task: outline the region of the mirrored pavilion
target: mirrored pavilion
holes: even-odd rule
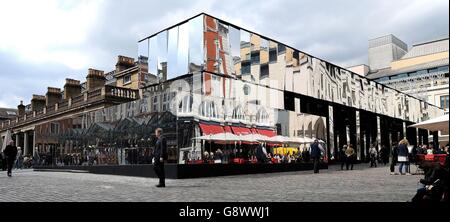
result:
[[[346,144],[352,144],[356,150],[358,160],[365,161],[370,144],[387,146],[405,137],[414,145],[430,143],[427,135],[436,133],[406,127],[414,123],[442,115],[444,111],[440,108],[371,80],[345,69],[262,35],[257,34],[206,14],[202,13],[198,15],[139,41],[138,46],[138,59],[149,80],[141,89],[142,98],[129,102],[74,116],[69,119],[55,121],[60,129],[56,133],[44,127],[36,132],[37,146],[52,146],[61,166],[83,165],[79,161],[73,161],[74,156],[87,161],[86,166],[114,166],[123,169],[119,174],[152,176],[151,172],[140,174],[125,166],[151,164],[151,154],[155,139],[154,130],[161,127],[169,144],[169,169],[174,171],[167,176],[175,178],[306,169],[310,169],[310,164],[303,154],[308,151],[311,140],[319,139],[325,148],[323,163],[338,160],[338,149]],[[258,144],[263,144],[273,159],[272,164],[255,164],[255,151]],[[282,139],[272,141],[268,139],[277,136]],[[282,160],[274,158],[282,156]]]

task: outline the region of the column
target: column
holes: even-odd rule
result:
[[[20,141],[19,143],[20,137],[20,133],[16,133],[15,136],[16,141],[15,139],[15,145],[16,147],[20,147]]]
[[[32,145],[33,153],[32,151],[34,157],[35,153],[36,151],[37,153],[36,148],[36,132],[37,131],[33,130],[33,147]]]
[[[406,126],[406,122],[403,121],[402,123],[403,127],[403,138],[400,139],[407,138]]]
[[[359,160],[363,159],[362,155],[363,155],[362,153],[360,137],[361,132],[360,131],[360,113],[357,109],[356,114],[356,144],[357,156],[358,160]]]
[[[24,132],[24,142],[23,151],[23,155],[26,156],[29,152],[29,146],[28,137],[28,133],[26,132]]]
[[[376,142],[378,146],[378,151],[381,147],[381,125],[380,125],[381,123],[380,116],[377,116],[377,135]]]
[[[439,131],[433,131],[432,133],[433,139],[433,143],[434,149],[438,149],[439,147]]]
[[[331,156],[329,157],[332,158],[336,159],[336,153],[334,139],[334,121],[333,106],[331,105],[329,105],[329,111],[328,120],[329,124],[328,131],[328,148],[330,152]]]
[[[420,137],[419,130],[418,128],[415,128],[416,136],[417,145],[421,145],[421,141]]]

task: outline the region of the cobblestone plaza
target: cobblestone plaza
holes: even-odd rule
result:
[[[193,179],[167,180],[167,189],[159,189],[154,186],[158,179],[148,178],[61,172],[37,172],[30,170],[21,170],[13,172],[13,177],[9,179],[3,171],[0,176],[0,201],[4,202],[43,201],[81,202],[140,201],[156,202],[160,201],[179,202],[215,201],[284,202],[336,202],[340,201],[349,202],[405,202],[411,200],[415,193],[420,175],[403,176],[397,175],[389,175],[389,167],[368,168],[366,164],[358,164],[353,171],[341,171],[338,166],[333,165],[327,170],[321,170],[319,174],[314,174],[310,171],[246,175]],[[415,171],[413,165],[410,170]]]

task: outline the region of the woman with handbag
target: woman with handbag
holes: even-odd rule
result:
[[[406,138],[403,138],[400,142],[398,148],[398,162],[400,163],[399,170],[400,174],[403,175],[408,174],[409,176],[409,173],[407,169],[408,161],[408,153],[409,155],[408,146],[408,142]],[[405,173],[403,173],[403,168],[405,168]]]

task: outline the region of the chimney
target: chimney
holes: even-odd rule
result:
[[[49,107],[53,105],[54,105],[62,100],[62,97],[60,88],[58,88],[48,87],[48,88],[46,96],[46,106]]]
[[[117,73],[132,67],[136,65],[135,64],[134,58],[127,57],[125,56],[119,55],[118,58],[116,65],[116,73]]]
[[[25,114],[25,106],[23,105],[23,101],[20,101],[20,104],[18,106],[18,116],[24,116]]]
[[[81,90],[82,88],[79,80],[69,79],[67,77],[64,87],[64,99],[66,100],[72,97],[74,97],[81,94]]]
[[[46,97],[42,95],[34,95],[32,96],[31,105],[31,110],[34,111],[42,111],[46,104]]]
[[[104,76],[104,71],[100,70],[93,69],[89,69],[88,72],[88,74],[86,78],[87,82],[86,83],[86,90],[89,91],[93,90],[93,89],[102,87],[105,85],[106,81],[105,74]]]

